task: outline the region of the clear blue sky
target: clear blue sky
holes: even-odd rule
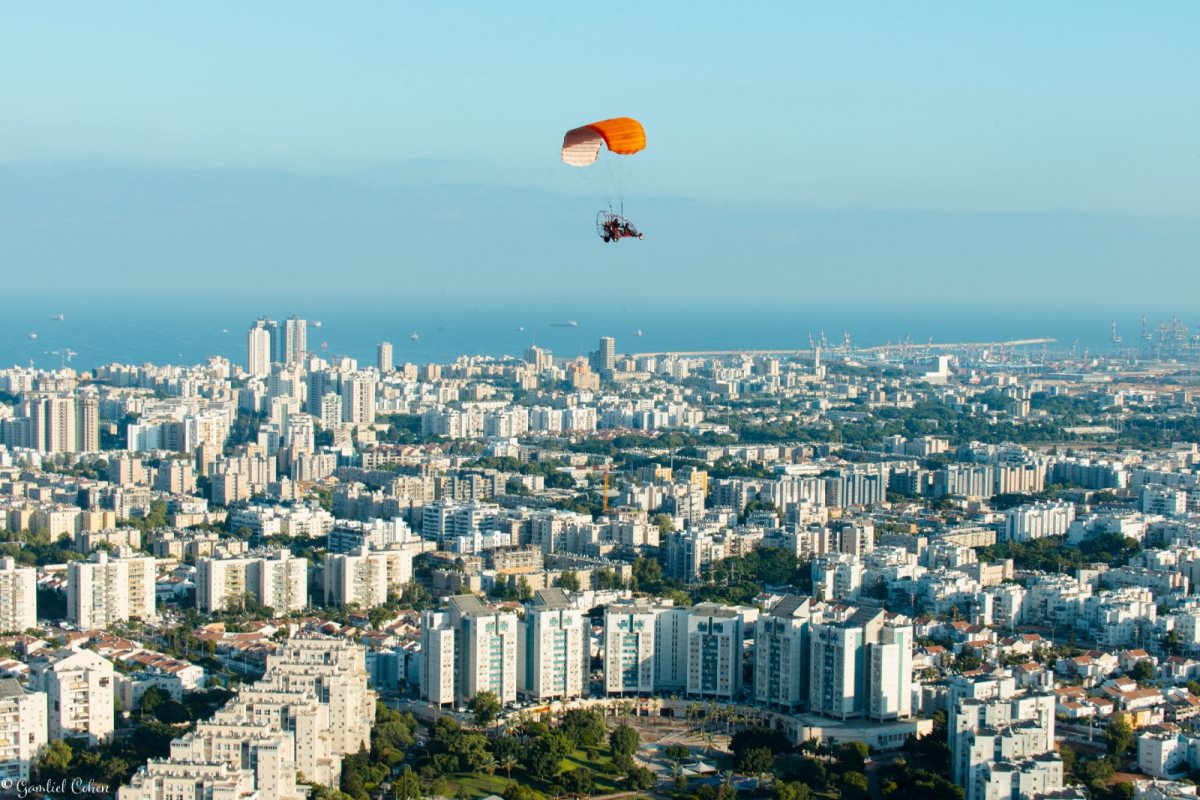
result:
[[[549,298],[575,289],[560,265],[576,258],[585,269],[651,271],[639,291],[715,297],[732,263],[753,263],[769,292],[849,298],[842,281],[850,269],[880,288],[879,302],[898,297],[968,299],[986,288],[961,277],[964,263],[1014,271],[997,297],[1016,301],[1021,279],[1050,281],[1048,289],[1090,301],[1089,287],[1139,277],[1138,303],[1197,290],[1200,238],[1200,3],[1128,4],[1090,1],[1049,3],[393,3],[9,3],[0,10],[0,213],[0,232],[20,264],[60,270],[85,282],[98,266],[112,279],[157,288],[164,263],[246,281],[249,291],[273,285],[263,271],[286,266],[315,282],[336,258],[352,281],[375,282],[405,265],[446,264],[454,283],[413,270],[412,291],[444,292],[503,268]],[[628,199],[651,236],[605,253],[590,230],[592,209],[588,186],[556,158],[566,128],[615,114],[636,116],[646,124],[650,147],[629,166]],[[436,246],[393,220],[415,214],[429,220],[444,243]],[[540,244],[495,234],[515,224],[532,225]],[[713,221],[730,226],[723,241],[711,238]],[[1146,278],[1185,283],[1174,288],[1146,286]]]

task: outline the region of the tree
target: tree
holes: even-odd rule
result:
[[[1118,713],[1113,715],[1105,731],[1104,737],[1110,754],[1119,758],[1123,757],[1133,741],[1133,730],[1126,716]]]
[[[846,742],[839,747],[837,758],[839,766],[843,771],[852,772],[862,772],[865,768],[866,760],[869,754],[869,748],[864,742]]]
[[[1129,673],[1130,677],[1141,684],[1153,680],[1154,676],[1154,670],[1148,659],[1141,659],[1134,664]]]
[[[482,727],[488,726],[498,718],[503,709],[502,705],[494,692],[488,691],[478,692],[469,702],[468,707],[473,715],[476,724]]]
[[[866,775],[861,772],[852,771],[844,774],[841,779],[842,788],[842,797],[846,800],[865,800],[869,795],[869,784]]]
[[[781,781],[775,787],[777,800],[809,800],[811,796],[811,791],[809,786],[804,783],[796,781],[796,782],[785,783]]]
[[[73,756],[72,748],[62,740],[52,739],[43,750],[38,760],[37,770],[40,777],[51,777],[58,778],[68,776]]]
[[[635,754],[640,744],[640,737],[636,729],[626,723],[622,723],[611,732],[609,736],[610,745],[614,754],[630,756]]]
[[[586,749],[599,747],[603,743],[605,734],[605,726],[602,714],[595,710],[571,709],[565,713],[559,726],[559,730],[571,741],[574,749]]]
[[[392,792],[394,800],[420,800],[421,796],[421,790],[420,781],[418,777],[411,767],[406,766],[399,779],[394,782]]]
[[[561,779],[564,786],[570,791],[577,794],[586,795],[590,795],[594,789],[595,783],[595,773],[591,770],[585,767],[579,767],[563,774]]]
[[[522,784],[514,784],[510,783],[504,790],[503,797],[507,800],[537,800],[537,794],[529,787]]]
[[[754,747],[743,751],[737,755],[736,768],[743,773],[759,776],[769,773],[774,764],[774,755],[770,749],[765,747]]]
[[[654,788],[657,783],[657,777],[653,771],[645,767],[637,766],[629,771],[626,778],[626,782],[629,788],[633,791],[647,791]]]
[[[580,585],[579,579],[577,573],[573,571],[568,570],[561,572],[557,582],[558,587],[566,591],[579,591]]]

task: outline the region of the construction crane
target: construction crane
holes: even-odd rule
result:
[[[78,353],[68,348],[66,349],[51,351],[51,354],[60,356],[60,369],[65,369],[74,356],[78,355]]]

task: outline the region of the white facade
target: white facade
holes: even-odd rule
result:
[[[692,608],[688,618],[688,675],[686,691],[688,695],[731,700],[740,696],[742,684],[743,625],[738,611],[710,604],[701,604]]]
[[[294,557],[286,550],[228,558],[201,558],[197,560],[196,583],[197,606],[208,613],[240,605],[248,595],[262,606],[271,608],[278,613],[302,610],[308,606],[307,574],[308,566],[307,559]]]
[[[518,683],[518,692],[529,699],[539,702],[583,697],[587,690],[589,625],[581,610],[574,607],[560,588],[538,591],[520,623],[517,653],[518,668],[521,678]]]
[[[46,693],[48,703],[47,728],[49,738],[56,739],[71,737],[86,738],[92,745],[111,738],[114,728],[114,672],[112,663],[94,652],[86,650],[60,650],[43,659],[36,659],[31,663],[30,688]]]
[[[101,551],[95,552],[88,561],[69,562],[67,577],[67,618],[82,630],[105,629],[111,625],[134,618],[148,620],[155,616],[156,590],[156,560],[153,556],[135,555],[120,547],[118,557],[110,557],[108,553]]]
[[[778,602],[757,621],[755,629],[754,695],[756,702],[790,709],[807,708],[809,673],[809,630],[811,615],[810,600],[799,596],[789,595]]]
[[[36,602],[37,592],[36,569],[32,567],[18,566],[13,558],[5,557],[0,559],[0,632],[22,632],[36,626]]]
[[[652,693],[655,689],[655,645],[656,613],[651,606],[628,604],[611,604],[606,608],[604,622],[604,687],[607,694],[640,693]]]
[[[27,692],[15,678],[0,678],[0,781],[29,780],[31,767],[35,766],[39,751],[47,742],[48,731],[47,718],[47,695],[42,692]]]
[[[447,612],[425,612],[422,621],[422,695],[434,702],[443,702],[452,686],[454,702],[464,704],[480,692],[493,692],[502,704],[515,703],[517,696],[517,661],[518,619],[515,614],[487,607],[474,595],[461,595],[450,598]]]

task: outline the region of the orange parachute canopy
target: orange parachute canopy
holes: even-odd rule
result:
[[[626,117],[619,117],[594,123],[568,131],[564,138],[562,150],[562,159],[564,163],[578,167],[590,165],[597,160],[601,144],[605,144],[612,153],[623,155],[631,155],[644,149],[646,145],[646,136],[641,123],[634,119]]]

